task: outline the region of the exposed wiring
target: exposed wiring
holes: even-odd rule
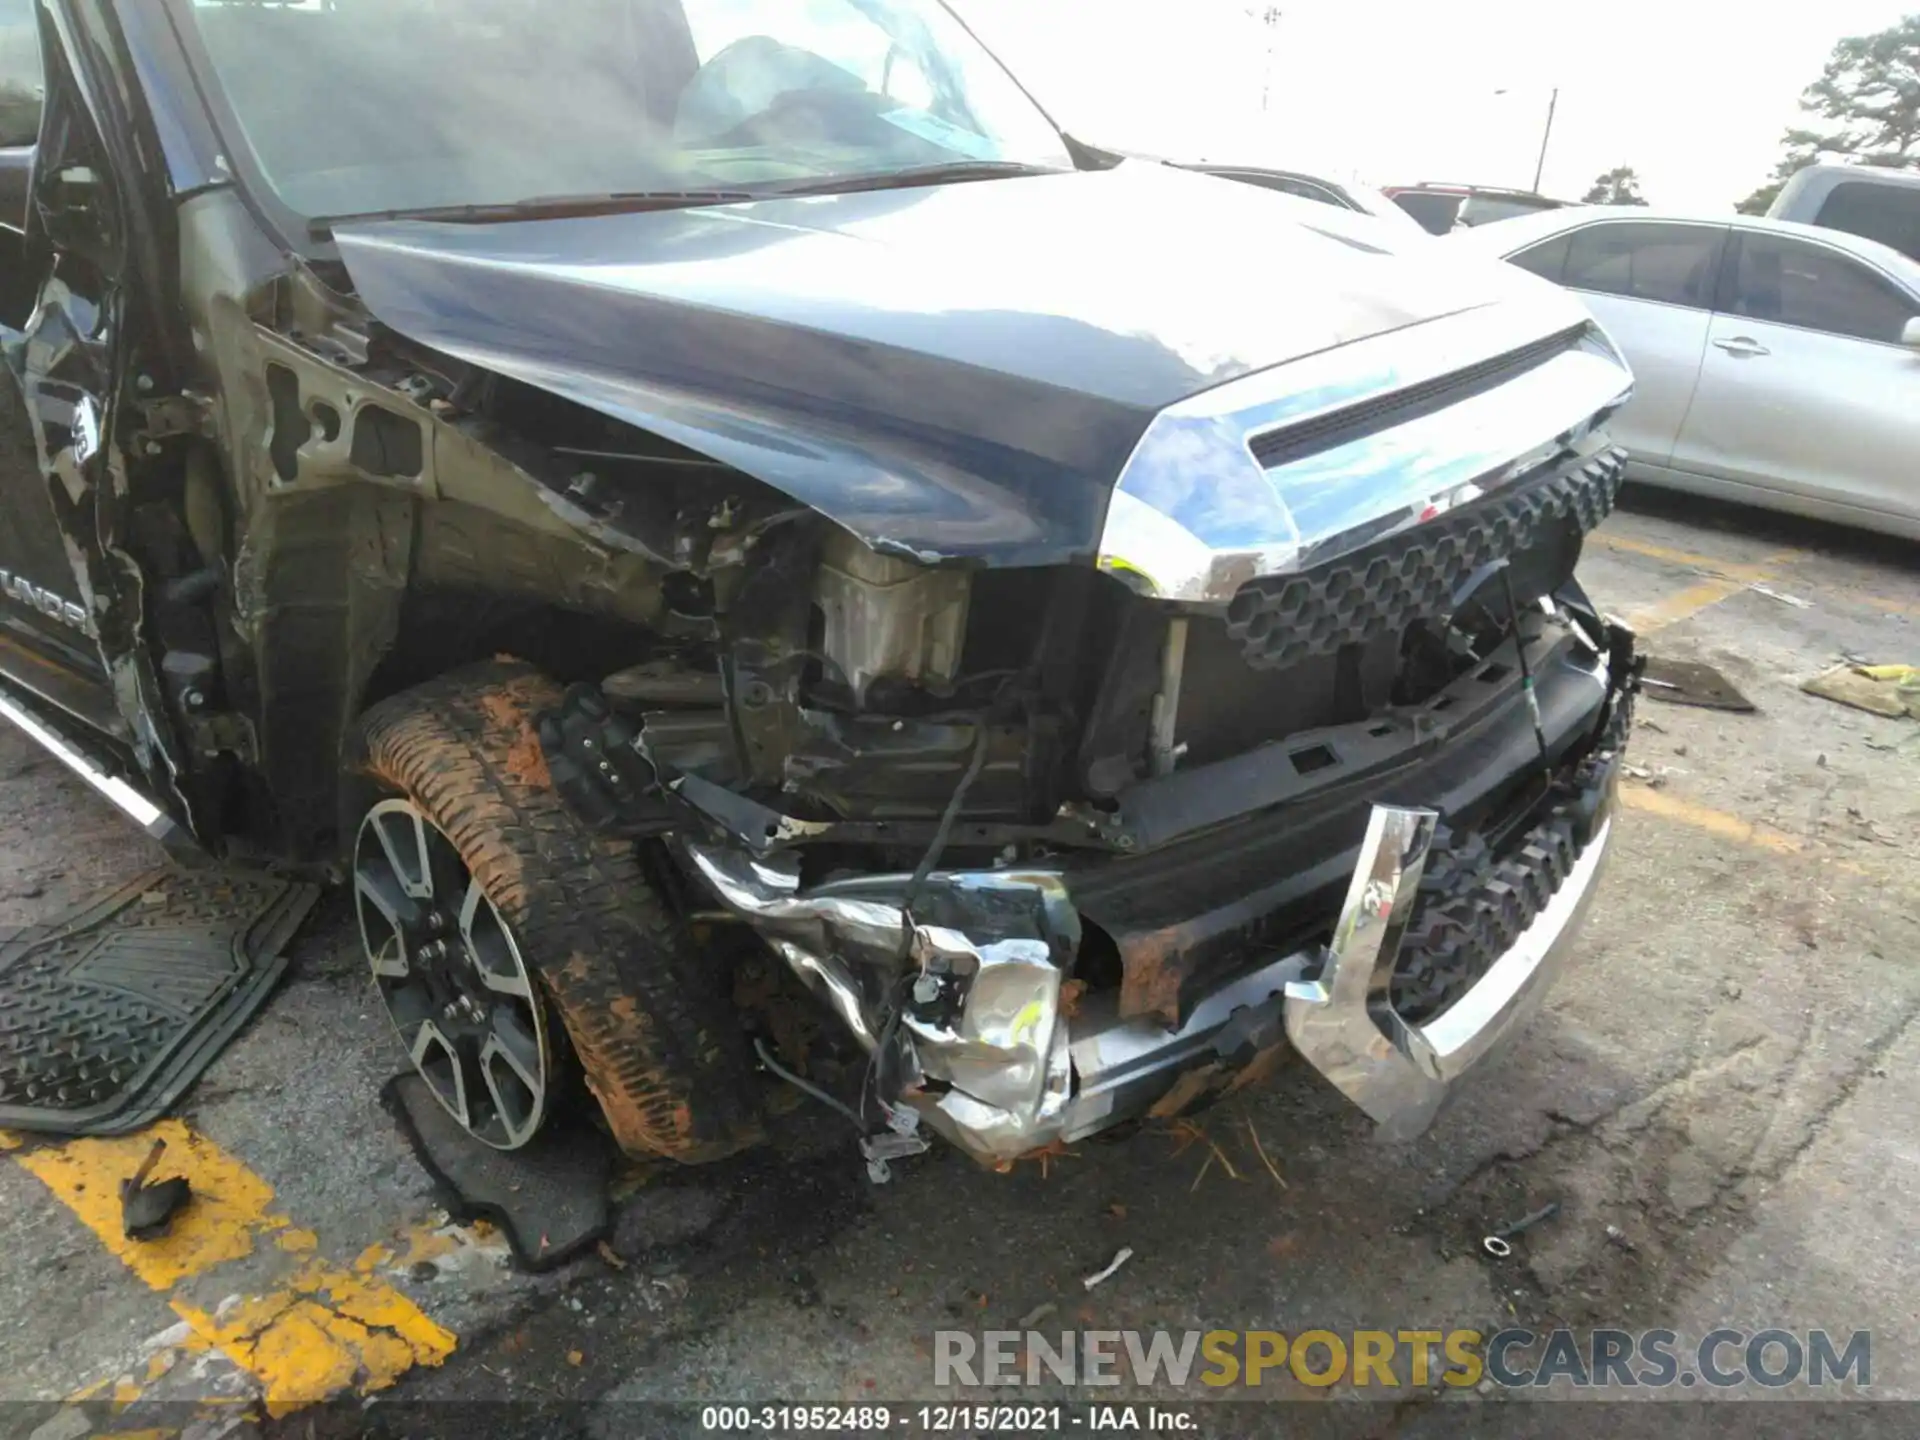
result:
[[[912,908],[943,854],[968,793],[984,768],[990,736],[988,716],[978,716],[976,734],[969,761],[951,796],[927,848],[903,892],[901,902],[901,932],[896,961],[903,964],[911,954],[914,927]],[[888,993],[882,1026],[862,1078],[860,1105],[864,1113],[870,1096],[887,1118],[892,1117],[892,1108],[884,1097],[884,1070],[905,1005],[905,991],[910,982],[903,973]],[[921,974],[925,973],[925,960],[921,963]]]
[[[1500,570],[1525,697],[1543,769],[1543,778],[1551,785],[1551,761],[1536,690],[1528,658],[1526,638],[1521,632],[1520,615],[1512,583],[1510,566],[1502,562]]]
[[[761,1062],[778,1077],[841,1114],[851,1121],[863,1137],[868,1133],[868,1127],[853,1109],[831,1094],[784,1067],[774,1058],[763,1041],[755,1038],[754,1047]]]
[[[884,1095],[886,1058],[890,1053],[905,1004],[905,993],[911,982],[902,974],[891,988],[884,1002],[884,1016],[874,1049],[863,1072],[859,1100],[859,1111],[864,1117],[870,1097],[884,1116],[891,1120],[893,1112]]]
[[[901,904],[901,938],[898,959],[905,960],[910,954],[913,930],[912,908],[944,851],[965,801],[966,795],[984,768],[990,733],[986,718],[982,717],[977,725],[975,741],[968,764],[952,794],[927,849],[903,893]]]

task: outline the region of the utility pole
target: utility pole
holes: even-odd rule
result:
[[[1270,4],[1262,6],[1256,4],[1245,6],[1246,14],[1267,27],[1267,34],[1262,89],[1262,113],[1270,111],[1271,90],[1277,50],[1277,28],[1283,13],[1278,6]]]
[[[1545,161],[1547,156],[1560,88],[1556,87],[1552,90],[1532,189],[1535,194],[1539,193],[1543,178]]]

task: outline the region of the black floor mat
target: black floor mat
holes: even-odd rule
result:
[[[68,1134],[112,1135],[136,1129],[165,1113],[264,1001],[286,968],[285,946],[319,895],[315,885],[210,870],[162,870],[44,925],[18,930],[0,941],[0,1127]]]
[[[499,1151],[470,1136],[440,1104],[419,1074],[409,1070],[390,1079],[381,1094],[424,1166],[442,1190],[448,1212],[463,1223],[482,1218],[501,1227],[518,1261],[532,1270],[548,1269],[604,1237],[610,1221],[609,1187],[613,1158],[612,1142],[586,1120],[551,1120],[529,1145],[512,1152]]]

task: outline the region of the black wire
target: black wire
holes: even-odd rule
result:
[[[978,718],[974,745],[968,764],[950,798],[933,835],[901,898],[901,935],[895,963],[904,962],[910,955],[913,931],[912,908],[945,849],[969,791],[984,768],[990,736],[988,716]],[[859,1104],[864,1114],[869,1097],[876,1099],[884,1112],[889,1108],[880,1093],[884,1086],[883,1072],[905,1005],[905,993],[909,980],[902,974],[889,992],[885,1017],[878,1039],[862,1078]]]
[[[869,1099],[877,1101],[884,1113],[890,1109],[880,1094],[885,1081],[885,1064],[905,1006],[905,994],[911,982],[907,975],[898,976],[884,1000],[884,1017],[880,1033],[862,1076],[858,1102],[861,1115],[865,1116]]]
[[[968,793],[984,767],[989,741],[989,726],[984,716],[977,725],[974,747],[968,764],[953,792],[932,838],[903,895],[901,906],[901,943],[898,958],[904,960],[911,946],[912,926],[912,907],[944,851]]]
[[[1511,567],[1503,563],[1500,570],[1522,681],[1523,693],[1526,699],[1541,761],[1543,779],[1551,785],[1551,763],[1536,691],[1527,654],[1526,637],[1522,634],[1518,607],[1511,579]]]
[[[820,1101],[850,1119],[863,1136],[868,1132],[865,1122],[855,1111],[837,1098],[791,1071],[787,1070],[774,1059],[764,1042],[756,1037],[754,1047],[760,1059],[773,1073],[808,1095]]]

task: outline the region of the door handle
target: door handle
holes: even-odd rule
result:
[[[1724,339],[1716,339],[1711,343],[1732,355],[1743,357],[1754,356],[1764,356],[1770,354],[1770,350],[1749,337],[1743,336],[1737,336]]]

